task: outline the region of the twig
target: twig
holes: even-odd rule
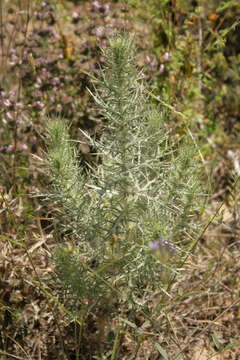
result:
[[[4,351],[0,350],[0,354],[3,355],[8,356],[15,359],[20,360],[24,360],[24,358],[14,355]]]

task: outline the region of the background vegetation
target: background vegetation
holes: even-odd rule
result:
[[[1,210],[1,262],[0,355],[2,359],[208,359],[239,359],[239,227],[238,223],[239,211],[238,179],[239,171],[239,24],[240,8],[238,0],[214,1],[167,1],[151,0],[144,2],[138,0],[105,2],[95,1],[0,1],[1,51],[0,136],[1,176],[0,192]],[[86,305],[88,313],[83,322],[82,314],[75,314],[55,277],[55,268],[51,259],[58,227],[55,221],[57,209],[53,204],[47,205],[35,195],[45,192],[51,182],[41,161],[45,147],[43,139],[49,117],[63,118],[71,125],[71,136],[78,141],[80,166],[85,169],[88,163],[96,167],[95,148],[83,140],[82,129],[89,137],[101,138],[103,119],[87,89],[93,90],[93,76],[99,76],[99,67],[106,63],[98,47],[105,47],[111,34],[123,30],[133,35],[137,50],[136,61],[149,85],[149,98],[160,107],[165,120],[166,132],[171,129],[173,140],[178,141],[188,127],[195,140],[201,144],[201,158],[207,183],[211,177],[213,192],[206,211],[199,220],[210,224],[198,242],[193,255],[188,259],[187,266],[172,289],[171,296],[156,313],[135,313],[121,305],[118,315],[113,314],[109,304],[94,312]],[[58,234],[64,240],[69,234]]]

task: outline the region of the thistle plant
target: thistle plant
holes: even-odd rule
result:
[[[82,306],[95,306],[107,304],[114,299],[118,302],[128,303],[130,307],[147,305],[161,289],[165,289],[182,265],[181,260],[191,247],[198,230],[196,216],[202,207],[202,200],[197,149],[188,135],[176,141],[165,125],[166,117],[164,111],[153,106],[146,95],[141,72],[137,71],[132,40],[125,36],[115,36],[109,40],[109,47],[102,51],[107,65],[101,71],[101,78],[96,83],[93,95],[99,111],[104,119],[104,127],[100,140],[86,135],[86,141],[96,149],[96,154],[101,160],[98,165],[87,170],[79,167],[77,150],[69,135],[68,127],[62,120],[49,120],[47,140],[48,148],[47,163],[52,182],[48,198],[58,206],[58,226],[64,234],[64,243],[59,244],[54,257],[58,276],[68,290]]]

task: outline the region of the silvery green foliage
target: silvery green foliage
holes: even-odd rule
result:
[[[93,95],[99,110],[105,120],[105,126],[100,140],[89,139],[101,160],[100,164],[87,173],[79,168],[75,148],[68,134],[68,129],[62,121],[50,121],[48,127],[48,165],[54,182],[49,197],[61,206],[61,222],[64,231],[69,230],[74,245],[70,250],[66,247],[59,248],[55,258],[59,275],[65,285],[78,299],[83,304],[96,304],[105,301],[111,297],[137,304],[142,304],[150,300],[167,279],[162,276],[163,268],[168,269],[168,273],[176,272],[181,259],[195,235],[196,228],[195,217],[201,206],[200,199],[199,176],[196,151],[189,138],[182,139],[178,142],[172,140],[171,133],[166,131],[163,113],[150,106],[144,92],[141,74],[137,72],[135,65],[135,56],[131,40],[123,35],[110,39],[109,48],[103,51],[106,63]],[[148,245],[158,237],[165,239],[160,248],[154,250]],[[170,244],[170,252],[165,244]],[[165,255],[161,256],[163,249]]]

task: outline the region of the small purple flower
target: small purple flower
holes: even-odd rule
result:
[[[44,108],[44,104],[40,101],[36,101],[34,104],[34,107],[39,110],[43,109]]]
[[[102,5],[102,9],[105,14],[107,14],[109,12],[110,8],[110,4],[109,3],[105,3]]]
[[[60,79],[58,77],[54,77],[51,81],[52,85],[56,86],[60,84]]]
[[[96,28],[95,31],[94,30],[96,36],[98,37],[102,37],[104,34],[104,27],[102,26],[100,26]]]
[[[158,249],[159,247],[159,241],[157,240],[153,240],[155,241],[151,241],[149,244],[149,249],[152,251],[154,251]]]
[[[17,102],[16,105],[17,108],[22,109],[23,108],[23,104],[21,102]]]
[[[72,22],[76,24],[80,19],[80,16],[78,12],[74,11],[72,13]]]
[[[9,93],[9,97],[14,97],[15,96],[15,92],[12,90],[10,90]]]
[[[168,62],[171,58],[171,53],[167,52],[165,53],[164,53],[162,58],[164,62]]]
[[[20,144],[20,148],[24,151],[27,151],[28,149],[28,145],[26,144]]]
[[[5,151],[7,154],[11,154],[13,152],[14,148],[14,146],[12,145],[8,145],[5,150]]]
[[[79,13],[75,11],[73,11],[72,14],[72,18],[74,19],[78,19],[79,17]]]
[[[161,64],[159,69],[159,73],[162,74],[164,73],[165,69],[165,65],[163,64]]]
[[[152,251],[158,251],[156,250],[166,249],[170,251],[172,253],[177,253],[178,251],[177,247],[175,246],[173,242],[169,240],[165,240],[162,238],[158,238],[158,239],[151,241],[149,245],[149,249]]]
[[[159,243],[159,246],[162,247],[168,248],[172,253],[176,253],[177,251],[177,249],[172,241],[168,240],[165,240],[161,238],[158,239]]]
[[[6,107],[10,107],[11,105],[11,101],[10,103],[9,99],[7,99],[3,101],[3,103]]]
[[[99,10],[101,7],[101,3],[100,5],[99,1],[96,0],[92,2],[93,9],[95,10]]]
[[[11,113],[9,111],[8,113],[7,111],[6,116],[9,120],[13,120],[13,117]]]

